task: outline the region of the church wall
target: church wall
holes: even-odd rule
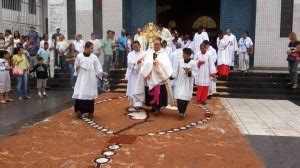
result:
[[[244,31],[248,31],[250,33],[250,37],[254,40],[255,30],[255,26],[256,6],[256,0],[226,0],[221,0],[221,4],[220,6],[221,10],[220,17],[220,29],[224,31],[229,28],[232,29],[233,35],[234,33],[238,40],[239,39]]]
[[[138,28],[143,26],[150,22],[156,22],[156,1],[154,0],[123,0],[123,25],[125,29],[133,34],[135,34],[137,29]]]
[[[257,0],[257,7],[256,32],[255,63],[255,67],[273,67],[280,68],[289,66],[286,60],[287,54],[286,56],[287,46],[290,40],[286,37],[280,37],[280,32],[281,10],[281,0]],[[298,37],[300,37],[300,12],[298,12],[300,9],[300,0],[294,0],[293,30],[297,33]]]
[[[103,37],[106,37],[106,34],[107,30],[112,30],[116,32],[116,37],[120,34],[121,30],[123,27],[123,22],[122,9],[123,9],[121,0],[102,0],[102,5],[103,11],[102,9],[103,25]]]

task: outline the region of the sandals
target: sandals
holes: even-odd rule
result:
[[[12,99],[7,99],[7,102],[14,102],[14,100]]]

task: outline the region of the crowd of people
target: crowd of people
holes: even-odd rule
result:
[[[158,24],[161,34],[161,36],[154,41],[153,45],[149,44],[147,50],[145,50],[145,41],[141,36],[141,29],[138,29],[133,44],[133,49],[128,56],[128,66],[126,74],[126,79],[128,80],[127,95],[130,100],[131,108],[138,109],[144,104],[151,106],[154,113],[159,114],[161,108],[167,108],[173,110],[178,110],[180,119],[184,118],[186,109],[193,94],[194,86],[197,86],[196,99],[201,104],[205,105],[209,97],[216,93],[216,80],[217,76],[224,78],[228,77],[230,69],[233,69],[235,61],[235,55],[239,54],[239,66],[238,70],[245,74],[249,69],[249,58],[253,53],[253,43],[247,32],[244,32],[241,38],[237,41],[236,37],[232,34],[230,28],[226,32],[220,31],[218,34],[216,49],[212,47],[208,34],[204,28],[200,27],[198,31],[191,40],[188,35],[180,36],[176,30],[171,33],[168,29]]]
[[[20,100],[32,98],[28,96],[28,77],[33,76],[37,78],[37,91],[40,98],[50,97],[46,94],[47,78],[54,78],[57,70],[62,73],[64,77],[69,77],[74,90],[73,98],[77,100],[75,107],[80,116],[84,112],[93,113],[93,108],[89,108],[96,96],[95,81],[107,76],[111,69],[127,69],[125,77],[128,81],[128,86],[126,94],[129,98],[132,108],[139,109],[144,104],[151,106],[154,113],[159,114],[161,107],[179,111],[179,117],[184,118],[187,106],[192,97],[194,85],[197,85],[196,100],[204,105],[209,97],[216,93],[216,77],[227,78],[230,71],[235,67],[244,74],[249,70],[249,57],[253,55],[253,43],[248,33],[244,32],[238,41],[230,29],[218,33],[216,44],[211,44],[208,33],[201,26],[191,39],[189,35],[181,35],[175,30],[171,32],[160,24],[157,24],[161,35],[149,44],[140,27],[133,37],[126,30],[122,30],[119,36],[115,37],[116,33],[109,29],[103,39],[97,39],[96,34],[92,33],[90,39],[86,42],[82,39],[82,35],[76,34],[74,42],[67,41],[58,27],[50,39],[47,33],[41,38],[33,25],[27,35],[23,37],[17,30],[13,33],[9,30],[5,30],[4,34],[0,32],[0,100],[3,104],[13,101],[8,95],[11,89],[10,76],[13,75],[17,80],[16,94]],[[297,88],[298,79],[297,70],[298,62],[292,56],[297,55],[296,49],[298,44],[295,33],[291,33],[288,55],[289,66],[293,88]],[[235,60],[237,54],[239,60]],[[234,64],[238,61],[238,66]]]

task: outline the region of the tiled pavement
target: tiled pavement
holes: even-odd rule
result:
[[[254,99],[225,98],[220,99],[232,117],[236,124],[239,128],[242,133],[248,135],[258,135],[277,136],[300,137],[300,107],[292,102],[285,100],[276,100]]]
[[[267,168],[300,168],[300,107],[292,102],[287,100],[276,100],[254,99],[226,98],[222,98],[221,101],[241,131],[245,136],[249,143],[263,160]]]

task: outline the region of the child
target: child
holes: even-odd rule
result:
[[[212,58],[214,64],[216,64],[217,58],[217,53],[215,49],[211,46],[209,41],[205,40],[202,42],[206,45],[207,51],[208,52],[210,53],[210,57]],[[217,94],[216,85],[216,78],[211,77],[210,83],[209,86],[209,94],[208,99],[212,98],[210,97],[213,96],[216,92]]]
[[[39,56],[37,57],[42,57],[44,61],[44,62],[47,66],[48,67],[49,67],[51,52],[47,49],[49,49],[49,44],[48,42],[44,42],[43,46],[44,47],[39,49],[37,55]]]
[[[216,76],[216,68],[212,58],[210,55],[210,52],[207,52],[207,49],[204,43],[203,42],[200,46],[200,51],[197,55],[196,54],[194,59],[197,65],[198,70],[196,80],[195,78],[195,83],[197,86],[197,101],[204,105],[206,104],[206,102],[208,94],[209,86],[211,78],[211,77],[215,78]]]
[[[47,83],[48,75],[48,71],[47,66],[48,65],[44,64],[44,60],[43,57],[39,57],[37,58],[38,62],[30,72],[36,72],[37,82],[37,84],[38,94],[41,99],[45,97],[50,97],[46,94],[46,90],[45,90]]]
[[[196,65],[195,61],[191,59],[192,51],[190,48],[184,48],[183,51],[183,59],[180,59],[177,72],[176,79],[175,95],[174,96],[176,100],[177,98],[177,104],[179,112],[179,118],[182,119],[185,117],[186,107],[187,109],[188,104],[192,97],[193,91],[194,79],[197,72],[196,69]]]
[[[9,98],[9,92],[11,89],[11,81],[9,71],[10,70],[12,69],[9,63],[10,52],[4,50],[0,52],[0,103],[5,104],[8,102],[12,102],[13,100]]]

